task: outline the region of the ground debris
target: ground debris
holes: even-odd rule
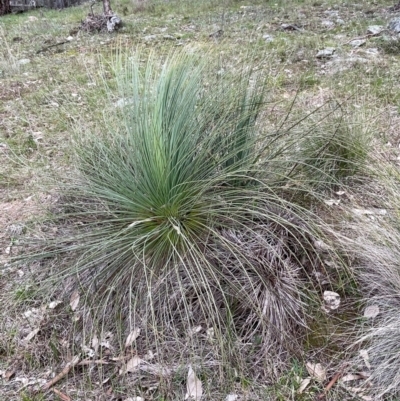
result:
[[[80,26],[80,30],[90,33],[108,32],[111,33],[118,30],[122,25],[122,20],[115,14],[110,15],[100,14],[95,14],[89,13],[87,17],[82,21]]]

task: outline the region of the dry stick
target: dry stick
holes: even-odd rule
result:
[[[110,364],[110,362],[109,361],[101,360],[95,360],[85,359],[87,360],[83,360],[77,364],[80,366],[95,364],[99,365],[106,364]]]
[[[62,401],[71,401],[71,398],[65,394],[58,390],[54,388],[53,391]]]
[[[339,371],[335,374],[327,385],[324,389],[324,392],[318,395],[317,399],[322,400],[326,395],[326,394],[334,385],[340,378],[343,374],[344,369],[346,365],[343,365]]]
[[[78,355],[73,358],[71,362],[67,363],[63,370],[51,380],[45,384],[41,387],[41,390],[45,391],[47,390],[67,375],[71,369],[79,363],[80,359]]]
[[[70,42],[66,41],[62,41],[64,42],[61,42],[54,44],[48,46],[41,49],[36,52],[36,54],[38,54],[47,50],[53,47],[62,45]]]
[[[343,43],[342,45],[344,45],[348,44],[353,41],[357,40],[361,40],[366,39],[372,37],[378,36],[383,32],[388,30],[384,29],[383,30],[377,33],[373,33],[367,34],[363,36],[357,37],[355,37]]]

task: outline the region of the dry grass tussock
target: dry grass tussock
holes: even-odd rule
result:
[[[352,236],[355,240],[351,244],[347,243],[347,248],[354,248],[353,251],[356,256],[354,269],[360,290],[364,298],[364,307],[366,319],[359,329],[358,340],[354,345],[354,350],[360,353],[360,357],[356,358],[355,364],[359,370],[368,370],[369,376],[365,383],[365,387],[374,399],[397,399],[400,394],[400,378],[399,374],[400,360],[398,345],[400,338],[398,310],[400,306],[399,229],[397,216],[398,210],[397,194],[387,205],[388,216],[359,216],[351,226]],[[386,188],[391,188],[392,193],[398,194],[397,183],[398,176],[384,179]]]

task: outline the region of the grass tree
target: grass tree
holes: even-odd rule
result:
[[[69,184],[63,184],[60,221],[74,227],[47,244],[40,257],[64,255],[62,266],[53,271],[49,280],[60,284],[67,293],[79,289],[89,311],[90,320],[108,328],[118,326],[124,337],[134,327],[141,328],[145,340],[138,352],[152,351],[162,362],[193,359],[223,361],[234,367],[257,369],[268,361],[267,355],[301,352],[302,334],[306,326],[308,310],[324,288],[331,288],[320,253],[327,259],[330,252],[325,242],[322,248],[319,219],[308,210],[301,181],[303,166],[298,160],[300,134],[282,130],[273,133],[265,131],[266,77],[247,67],[221,75],[199,58],[183,51],[170,55],[159,67],[155,57],[150,57],[145,67],[136,57],[119,55],[113,65],[119,99],[100,132],[79,132],[75,139],[77,175]],[[322,275],[328,279],[322,284],[316,279]]]

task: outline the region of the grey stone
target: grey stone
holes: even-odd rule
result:
[[[365,54],[373,56],[375,56],[379,55],[379,49],[377,48],[368,48],[370,49],[365,49]]]
[[[327,70],[329,74],[333,74],[351,69],[352,68],[356,65],[359,64],[365,64],[371,61],[366,58],[355,56],[348,56],[346,57],[339,57],[334,59],[330,61],[326,64]]]
[[[281,29],[289,31],[301,31],[301,27],[300,29],[297,25],[293,24],[288,24],[285,23],[281,24]]]
[[[321,21],[321,25],[329,29],[330,28],[334,28],[335,26],[334,22],[330,20],[323,20],[325,21]]]
[[[364,45],[365,43],[366,45],[366,40],[360,39],[355,39],[348,43],[353,47],[359,47]]]
[[[263,39],[267,42],[271,42],[275,39],[271,36],[272,35],[267,34],[263,35]]]
[[[345,21],[343,19],[339,18],[336,19],[336,24],[339,25],[344,25],[345,23]]]
[[[384,30],[384,26],[378,25],[370,25],[367,30],[367,34],[377,35],[383,31]]]
[[[119,16],[118,16],[114,14],[114,15],[111,16],[107,22],[107,29],[109,33],[113,32],[119,28],[121,27],[122,21]]]
[[[324,14],[329,16],[330,17],[337,17],[339,12],[336,10],[328,10],[324,11]]]
[[[114,104],[115,107],[120,108],[134,104],[134,99],[132,98],[119,98]]]
[[[143,39],[146,41],[152,41],[157,39],[157,35],[146,35]]]
[[[28,64],[32,61],[29,59],[21,59],[17,62],[21,65],[23,65]]]
[[[396,17],[391,20],[388,25],[388,29],[394,31],[396,33],[400,33],[400,17]]]
[[[336,49],[331,47],[327,47],[327,48],[321,50],[317,53],[316,57],[322,59],[327,58],[331,58],[334,54],[336,50]]]

